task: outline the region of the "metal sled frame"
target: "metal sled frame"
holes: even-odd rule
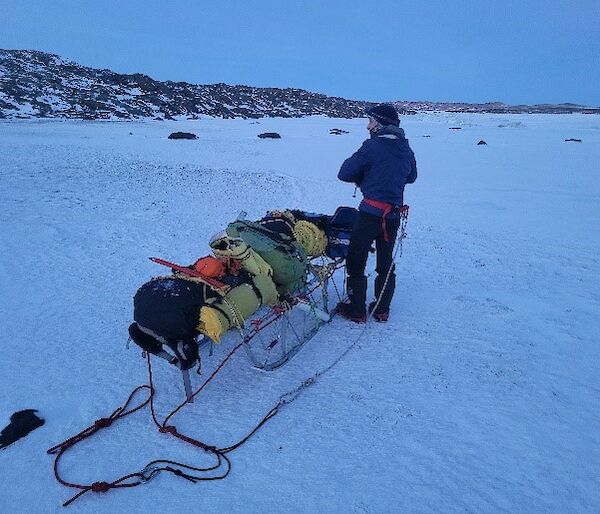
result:
[[[304,290],[277,305],[271,309],[274,317],[273,322],[268,325],[260,326],[262,319],[251,321],[258,329],[249,337],[244,337],[243,344],[248,359],[255,368],[265,371],[273,371],[288,362],[319,330],[323,324],[331,320],[328,302],[328,291],[329,283],[340,263],[335,260],[326,265],[313,265],[309,266],[310,277]]]
[[[309,266],[309,277],[304,289],[285,298],[275,306],[261,309],[255,319],[247,320],[240,330],[242,339],[241,344],[252,366],[262,371],[273,371],[286,363],[318,332],[322,325],[331,319],[328,290],[336,271],[343,267],[343,259],[334,260],[317,258],[312,260]],[[206,337],[199,342],[201,356],[203,350],[212,356],[213,343]]]

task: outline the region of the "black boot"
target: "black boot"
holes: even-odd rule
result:
[[[375,294],[376,300],[369,305],[369,311],[377,321],[387,321],[389,316],[389,310],[391,302],[395,289],[396,276],[393,270],[389,276],[385,290],[383,288],[386,277],[385,275],[378,275],[375,280]],[[376,305],[378,306],[374,311]],[[379,302],[377,305],[377,299]]]
[[[365,306],[366,300],[367,278],[363,276],[359,277],[348,277],[347,282],[347,293],[348,291],[349,302],[338,304],[337,312],[344,317],[352,321],[359,323],[364,323],[366,320],[366,310]]]

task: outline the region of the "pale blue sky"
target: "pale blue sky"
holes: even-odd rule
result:
[[[85,65],[126,73],[141,72],[161,80],[300,88],[346,98],[371,100],[502,101],[508,103],[548,103],[571,102],[600,106],[600,0],[563,1],[547,0],[458,0],[445,2],[421,0],[337,1],[279,0],[247,1],[85,0],[0,0],[0,49],[34,49],[56,53]]]

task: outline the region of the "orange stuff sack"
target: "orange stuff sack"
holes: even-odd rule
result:
[[[214,257],[210,256],[206,256],[199,259],[195,262],[193,266],[195,271],[200,272],[204,277],[217,278],[215,279],[222,278],[225,274],[225,267],[223,263],[219,260]]]

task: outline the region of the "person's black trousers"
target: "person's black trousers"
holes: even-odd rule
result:
[[[348,278],[347,285],[348,295],[351,303],[350,310],[353,315],[360,316],[365,315],[366,307],[367,280],[365,274],[369,251],[375,241],[377,264],[376,262],[375,297],[376,301],[380,296],[382,297],[375,312],[380,313],[388,312],[395,288],[395,269],[391,271],[385,291],[382,291],[388,271],[393,264],[393,249],[400,222],[398,217],[386,219],[386,226],[389,240],[385,242],[381,217],[360,212],[352,231],[346,263]]]

